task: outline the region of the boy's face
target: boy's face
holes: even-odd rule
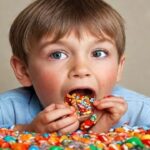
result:
[[[77,89],[91,89],[94,93],[97,100],[102,98],[110,94],[115,84],[119,79],[122,71],[122,67],[124,63],[124,57],[121,58],[120,62],[118,62],[118,55],[116,47],[114,41],[110,38],[106,36],[107,39],[99,39],[94,36],[88,32],[84,31],[82,32],[82,36],[80,39],[76,37],[73,31],[70,34],[65,36],[61,39],[55,43],[51,43],[52,37],[44,38],[38,43],[34,46],[31,53],[29,57],[28,66],[26,70],[28,74],[28,77],[36,92],[43,106],[46,106],[53,103],[63,103],[65,95],[70,92]]]

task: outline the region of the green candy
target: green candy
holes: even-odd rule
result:
[[[90,120],[95,122],[97,119],[97,115],[96,114],[92,114],[92,117],[91,115]]]
[[[96,146],[92,144],[90,146],[90,150],[98,150]]]
[[[62,147],[58,146],[52,146],[48,149],[51,150],[64,150]]]
[[[6,142],[12,143],[15,143],[16,142],[16,138],[8,135],[3,138]]]
[[[124,142],[126,143],[130,143],[134,145],[134,146],[138,146],[142,148],[144,148],[144,145],[139,138],[135,137],[133,137],[128,139]]]

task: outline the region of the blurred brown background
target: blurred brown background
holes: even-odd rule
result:
[[[150,97],[150,66],[149,68],[150,62],[150,0],[119,0],[121,1],[115,0],[105,0],[110,4],[123,16],[126,22],[126,34],[127,38],[126,49],[126,62],[123,77],[121,84],[131,89],[144,94]],[[20,85],[16,79],[10,66],[9,61],[11,55],[11,51],[8,39],[8,35],[9,29],[13,20],[22,9],[29,4],[32,0],[0,0],[0,38],[1,36],[0,43],[0,92],[2,92],[20,86]]]

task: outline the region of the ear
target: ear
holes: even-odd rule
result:
[[[118,83],[121,79],[123,70],[125,62],[125,56],[124,53],[120,59],[118,68],[117,81]]]
[[[17,57],[16,56],[12,56],[10,62],[10,63],[12,67],[14,72],[17,79],[23,86],[28,87],[32,85],[32,83],[29,76],[27,68],[27,65],[24,65],[26,64]]]

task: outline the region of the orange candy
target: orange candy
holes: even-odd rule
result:
[[[14,150],[28,150],[29,145],[24,143],[14,143],[11,145],[11,149]]]

